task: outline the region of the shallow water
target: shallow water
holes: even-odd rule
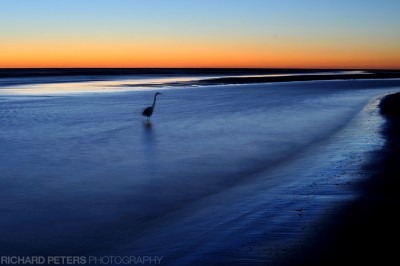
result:
[[[26,85],[15,94],[3,93],[0,97],[0,162],[1,194],[0,247],[3,254],[35,255],[164,255],[164,263],[175,265],[198,264],[214,262],[247,262],[272,261],[290,247],[298,245],[307,228],[335,206],[356,196],[356,192],[349,184],[363,177],[358,168],[368,159],[366,154],[380,147],[379,131],[380,119],[370,104],[374,97],[400,89],[400,81],[339,81],[195,87],[158,87],[125,91],[125,81],[113,81],[113,93],[101,93],[98,83],[78,83],[89,89],[79,94],[69,89],[74,84],[50,84],[42,86],[57,87],[70,93],[56,94],[45,90],[29,93],[42,85]],[[140,115],[144,107],[150,105],[156,90],[164,92],[158,98],[156,108],[150,124]]]

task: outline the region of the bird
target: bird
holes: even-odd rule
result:
[[[142,115],[147,117],[147,121],[149,122],[152,115],[155,107],[156,101],[158,95],[162,94],[163,93],[156,92],[154,96],[154,98],[152,106],[150,106],[144,109],[144,112],[143,110]]]

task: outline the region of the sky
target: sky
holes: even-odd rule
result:
[[[400,69],[400,0],[213,0],[0,0],[0,68],[29,67],[250,67],[337,68],[383,68]]]

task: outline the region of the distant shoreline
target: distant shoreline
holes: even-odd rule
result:
[[[275,74],[313,73],[318,72],[350,71],[354,69],[309,69],[287,68],[0,68],[0,78],[21,77],[34,77],[57,76],[74,76],[89,75],[93,76],[110,75],[203,75],[201,74],[208,75],[212,74],[219,75],[252,75]],[[400,73],[400,70],[364,70],[367,71],[373,71],[396,72]]]
[[[323,73],[339,72],[360,71],[369,74],[383,76],[383,77],[390,76],[400,76],[400,70],[368,69],[325,69],[311,68],[307,69],[295,68],[0,68],[0,79],[5,78],[16,78],[39,77],[48,77],[79,76],[93,76],[146,75],[219,75],[228,76],[233,75],[237,76],[252,75],[256,75],[305,74],[320,73],[326,75]],[[213,82],[217,82],[217,78],[211,81]]]
[[[377,73],[359,74],[341,74],[313,75],[309,75],[283,76],[259,77],[244,77],[224,78],[210,79],[200,80],[194,84],[201,85],[207,85],[230,84],[237,84],[260,83],[265,83],[288,82],[313,81],[336,80],[359,80],[382,79],[395,79],[400,78],[400,72],[375,72]]]
[[[219,85],[268,83],[287,82],[319,81],[340,80],[360,80],[383,79],[400,79],[400,70],[367,70],[345,69],[261,69],[239,68],[234,69],[216,68],[153,68],[143,68],[127,69],[123,68],[103,69],[75,69],[0,69],[0,86],[58,83],[78,82],[101,81],[129,78],[141,78],[149,76],[170,77],[196,77],[196,80],[186,81],[155,83],[144,83],[125,84],[122,86],[131,87],[151,87],[170,86],[174,87],[191,86],[204,86]]]

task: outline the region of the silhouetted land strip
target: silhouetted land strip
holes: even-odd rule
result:
[[[229,77],[207,78],[191,81],[184,81],[165,83],[160,83],[124,84],[128,87],[149,87],[172,86],[174,87],[179,86],[200,86],[219,85],[238,84],[236,85],[245,84],[270,83],[285,82],[317,81],[332,80],[360,80],[383,79],[400,79],[400,71],[378,71],[376,72],[369,72],[358,74],[324,74],[323,72],[318,74],[302,73],[292,73],[293,75],[289,73],[282,74],[282,76],[272,76],[250,77],[246,76],[240,77]],[[275,75],[270,73],[269,73],[269,75]],[[257,73],[252,75],[258,75]]]
[[[238,84],[263,83],[305,81],[342,80],[391,79],[400,78],[400,70],[364,70],[357,72],[357,70],[341,69],[279,69],[267,68],[263,69],[257,68],[157,68],[59,68],[55,69],[49,68],[39,68],[37,69],[0,69],[0,85],[36,84],[37,83],[50,83],[55,82],[53,78],[57,78],[56,82],[86,81],[116,79],[123,77],[141,76],[166,77],[180,77],[184,76],[193,77],[197,77],[200,79],[193,81],[184,81],[165,83],[124,84],[128,87],[148,87],[171,86],[200,86],[215,85]],[[210,78],[210,76],[217,76],[217,78]],[[353,70],[355,73],[348,72]]]
[[[288,265],[371,265],[389,265],[398,260],[398,241],[400,233],[400,217],[399,213],[400,196],[399,192],[400,186],[400,92],[383,98],[380,104],[380,112],[387,119],[382,132],[386,142],[383,149],[375,153],[371,162],[364,169],[372,174],[371,178],[361,184],[362,197],[349,205],[342,211],[330,219],[327,229],[318,234],[317,240],[299,254],[295,255]]]
[[[301,74],[305,76],[299,77],[257,77],[251,78],[247,77],[237,78],[223,78],[225,82],[230,80],[239,83],[244,83],[246,79],[251,82],[263,82],[286,81],[297,80],[330,79],[336,75],[324,75],[320,77],[316,75],[312,75],[308,76],[307,74],[317,73],[328,73],[342,71],[354,71],[351,69],[309,69],[287,68],[0,68],[0,78],[21,77],[38,77],[61,76],[77,76],[128,75],[221,75],[223,76],[242,75],[295,74]],[[377,78],[400,77],[400,70],[362,70],[378,77]],[[221,83],[222,79],[211,79],[207,82],[216,83]],[[362,79],[365,74],[353,75]],[[348,75],[343,75],[343,77],[348,77]]]
[[[113,75],[253,75],[276,74],[289,74],[322,72],[345,71],[345,69],[305,69],[277,68],[8,68],[0,69],[0,78],[19,77],[37,77],[60,76],[79,76],[86,75],[90,76]]]
[[[360,80],[383,79],[396,79],[400,78],[400,71],[378,71],[376,72],[370,72],[358,74],[325,74],[322,72],[321,74],[291,73],[296,75],[290,75],[290,73],[285,73],[288,75],[276,76],[248,77],[247,76],[241,77],[230,77],[208,78],[192,81],[175,82],[159,84],[155,83],[137,84],[125,84],[125,86],[140,87],[158,87],[163,85],[166,86],[202,86],[217,85],[238,84],[236,85],[245,84],[270,83],[285,82],[319,81],[330,80]],[[252,75],[258,75],[257,73]]]
[[[312,75],[302,74],[304,75],[284,76],[255,77],[230,77],[224,78],[206,79],[194,82],[192,83],[195,85],[207,85],[230,84],[239,84],[258,83],[281,82],[306,81],[331,80],[342,80],[365,79],[387,79],[400,78],[400,71],[394,71],[392,72],[377,72],[365,74],[334,74]]]

